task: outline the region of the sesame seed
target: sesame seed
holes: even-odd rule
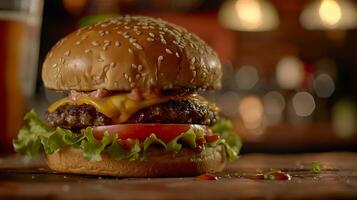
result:
[[[128,77],[129,79],[128,74],[125,73],[124,75],[125,79],[128,79]]]
[[[109,67],[113,68],[114,66],[115,68],[116,64],[117,63],[114,62],[110,63]]]
[[[129,42],[132,43],[137,41],[137,40],[133,38],[129,38]]]
[[[132,78],[130,76],[128,79],[129,82],[132,82]]]
[[[108,29],[107,31],[104,32],[107,36],[109,33]]]
[[[52,66],[53,68],[57,67],[57,64],[53,64]]]
[[[117,31],[117,34],[121,35],[122,33],[122,31]]]
[[[172,51],[171,50],[166,48],[165,50],[168,54],[172,54]]]
[[[136,31],[135,33],[138,35],[142,34],[141,33],[141,31]]]
[[[154,34],[150,32],[149,34],[151,37],[155,37],[155,35]]]
[[[98,32],[100,36],[104,36],[105,35],[104,31],[100,31]]]
[[[175,53],[175,54],[178,59],[180,56],[178,52]]]
[[[131,36],[128,35],[124,35],[122,36],[127,39]]]
[[[125,29],[130,29],[130,27],[128,26],[124,26]]]
[[[191,63],[194,64],[196,60],[194,56],[192,59],[191,57]]]
[[[142,65],[138,65],[138,70],[139,72],[142,71],[143,67]]]
[[[94,46],[98,46],[100,44],[96,41],[92,41],[91,44]]]
[[[50,57],[54,56],[53,55],[53,53],[51,52],[47,55]]]
[[[70,55],[70,51],[69,50],[64,53],[65,56],[69,56]]]
[[[142,46],[137,43],[133,43],[133,44],[137,49],[142,50],[143,49]]]
[[[80,45],[80,43],[82,42],[78,41],[74,44],[79,45]]]
[[[100,58],[98,58],[97,61],[100,62],[104,62],[104,59]]]
[[[104,40],[103,43],[106,44],[110,44],[112,42],[108,40]]]
[[[195,77],[197,72],[195,71],[191,72],[193,73],[193,77]]]
[[[92,52],[91,51],[90,49],[87,49],[83,52],[88,53]]]
[[[136,69],[138,67],[134,64],[132,64],[132,68]]]
[[[131,87],[135,87],[135,83],[131,83],[130,85]]]
[[[113,24],[118,22],[118,20],[117,19],[114,19],[110,20],[110,24],[111,22]]]
[[[119,41],[115,41],[115,46],[118,47],[120,46],[120,42]]]
[[[161,64],[162,59],[163,61],[163,56],[161,54],[158,58],[158,64],[160,67]]]
[[[148,36],[147,41],[152,42],[154,41],[154,39],[150,37],[149,38]]]
[[[166,44],[166,40],[163,38],[161,38],[161,42],[164,44]]]
[[[133,54],[133,52],[131,48],[129,48],[128,51],[129,53]]]

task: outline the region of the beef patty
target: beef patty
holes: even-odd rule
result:
[[[125,123],[162,123],[166,124],[170,123],[185,124],[191,124],[212,125],[216,122],[217,112],[210,109],[208,106],[197,101],[186,99],[180,100],[170,100],[166,102],[148,107],[140,110],[133,114]],[[96,110],[96,108],[88,104],[74,105],[67,104],[57,108],[54,112],[46,114],[46,119],[49,125],[56,128],[57,126],[70,129],[77,131],[90,126],[113,125],[113,120]]]

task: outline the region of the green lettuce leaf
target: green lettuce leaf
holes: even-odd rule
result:
[[[101,140],[97,140],[92,133],[92,128],[88,128],[79,133],[74,133],[70,130],[57,127],[54,131],[44,123],[42,121],[35,111],[28,112],[25,116],[26,125],[20,130],[17,139],[13,140],[13,145],[16,152],[24,155],[33,156],[39,155],[44,153],[48,154],[52,154],[65,147],[69,146],[80,149],[82,151],[85,158],[91,161],[99,161],[103,158],[101,156],[104,152],[119,160],[124,159],[135,160],[145,157],[145,153],[151,145],[156,144],[163,146],[168,151],[180,151],[183,144],[184,144],[192,148],[196,148],[196,139],[204,137],[204,131],[198,131],[192,128],[171,141],[166,143],[156,137],[155,133],[153,133],[142,143],[138,140],[135,141],[130,150],[124,149],[118,144],[117,136],[115,135],[105,134]],[[238,158],[238,154],[241,147],[241,142],[239,136],[234,133],[232,124],[228,119],[220,118],[217,123],[213,126],[211,128],[213,132],[220,135],[220,139],[205,145],[213,147],[219,145],[223,145],[224,150],[229,159],[233,160]]]
[[[217,121],[211,128],[212,132],[214,133],[218,133],[222,139],[218,142],[222,144],[226,147],[225,148],[226,152],[230,160],[234,160],[238,158],[238,155],[241,148],[242,144],[241,140],[238,134],[235,133],[233,126],[231,121],[227,119],[220,117]]]
[[[143,148],[144,152],[148,150],[149,147],[153,144],[159,144],[166,148],[166,146],[165,142],[163,142],[160,138],[159,140],[153,132],[149,137],[146,138],[143,144]]]
[[[82,149],[84,157],[89,160],[92,161],[102,161],[101,154],[105,149],[113,140],[113,136],[112,136],[108,134],[104,134],[102,139],[98,140],[93,136],[92,132],[92,128],[89,127],[84,130],[84,135],[86,139],[81,141],[80,149],[81,148]]]

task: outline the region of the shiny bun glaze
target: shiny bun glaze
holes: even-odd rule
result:
[[[66,90],[89,91],[99,89],[122,91],[130,91],[134,88],[143,89],[153,88],[166,89],[186,88],[193,89],[215,89],[220,86],[221,74],[221,65],[216,53],[201,39],[183,28],[160,19],[140,16],[122,16],[102,21],[96,24],[82,28],[62,39],[56,44],[48,54],[42,67],[42,78],[46,88],[57,90]]]

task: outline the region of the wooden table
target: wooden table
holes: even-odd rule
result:
[[[116,198],[121,199],[357,199],[357,153],[341,152],[333,152],[329,153],[284,155],[256,154],[242,155],[238,161],[230,164],[225,172],[217,174],[221,179],[214,181],[200,180],[194,177],[178,178],[156,178],[146,179],[130,178],[120,179],[108,177],[83,176],[53,173],[43,166],[44,162],[41,158],[31,159],[20,157],[11,157],[0,159],[0,199],[112,199]],[[271,168],[278,168],[292,176],[291,181],[254,180],[250,179],[259,171],[269,171]],[[319,161],[322,166],[322,171],[316,174],[311,171],[311,161]]]

